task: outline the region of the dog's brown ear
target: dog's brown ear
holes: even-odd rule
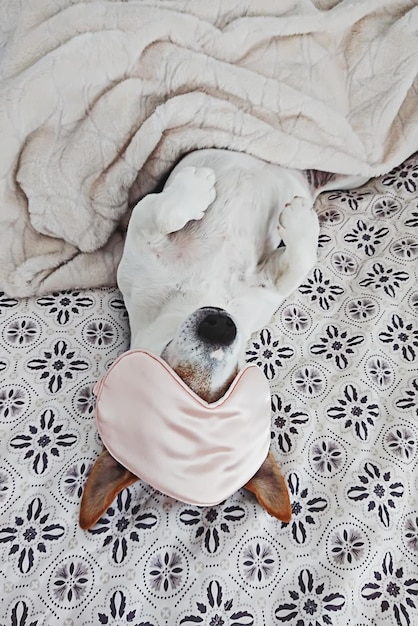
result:
[[[85,530],[89,529],[97,522],[107,509],[120,491],[136,482],[138,478],[121,465],[111,456],[107,450],[104,450],[97,459],[86,482],[82,498],[79,519],[80,527]]]
[[[260,504],[273,516],[283,522],[290,522],[292,511],[288,488],[284,479],[271,452],[269,452],[268,456],[261,467],[250,481],[245,486],[246,489],[254,493]]]

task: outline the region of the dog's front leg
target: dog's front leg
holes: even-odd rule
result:
[[[286,297],[297,289],[307,274],[317,262],[317,251],[319,231],[319,224],[317,215],[314,210],[310,199],[297,196],[288,204],[284,208],[279,216],[277,228],[285,246],[276,250],[269,255],[264,264],[263,270],[273,282],[281,297]]]
[[[189,166],[181,169],[170,177],[162,192],[158,194],[151,194],[142,199],[136,206],[133,211],[128,231],[128,238],[130,234],[139,235],[143,238],[152,246],[160,245],[169,234],[179,231],[191,220],[200,220],[209,206],[214,200],[216,196],[215,187],[215,172],[209,168],[198,168]]]
[[[170,234],[182,229],[190,220],[198,220],[202,218],[206,210],[216,197],[215,188],[215,175],[212,169],[179,166],[170,177],[161,193],[147,195],[134,208],[129,224],[123,253],[117,274],[118,285],[122,293],[129,316],[133,345],[145,347],[158,352],[159,342],[154,345],[154,340],[143,343],[148,327],[153,324],[160,309],[173,282],[173,270],[171,258],[165,254],[167,248],[173,244]]]

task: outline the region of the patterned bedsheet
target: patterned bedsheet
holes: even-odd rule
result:
[[[287,526],[273,519],[243,490],[217,507],[199,508],[172,501],[140,482],[125,490],[91,531],[82,532],[76,523],[84,481],[101,446],[94,424],[92,386],[128,344],[128,322],[120,295],[116,289],[62,292],[20,302],[1,294],[0,477],[0,626],[85,625],[179,626],[322,625],[376,626],[385,623],[406,626],[418,623],[418,481],[417,458],[418,379],[418,159],[416,155],[387,175],[372,181],[357,191],[325,193],[316,203],[321,222],[320,261],[301,286],[280,308],[271,323],[250,340],[247,359],[263,369],[272,386],[272,448],[288,480],[293,506],[293,519]]]

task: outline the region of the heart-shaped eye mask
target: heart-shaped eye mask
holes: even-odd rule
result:
[[[189,504],[207,506],[218,504],[247,483],[259,469],[267,456],[270,442],[270,387],[262,372],[255,366],[246,366],[236,377],[225,395],[215,403],[207,403],[194,393],[161,358],[140,350],[131,350],[119,357],[96,387],[96,421],[103,443],[114,458],[126,468],[158,490],[174,498]]]

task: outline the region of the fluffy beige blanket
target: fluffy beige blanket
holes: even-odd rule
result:
[[[201,147],[220,147],[244,151],[281,165],[371,176],[390,170],[418,148],[418,38],[418,9],[416,0],[84,0],[0,0],[0,218],[0,286],[11,295],[22,296],[71,287],[86,287],[113,283],[123,241],[123,227],[130,203],[155,188],[182,154]]]

